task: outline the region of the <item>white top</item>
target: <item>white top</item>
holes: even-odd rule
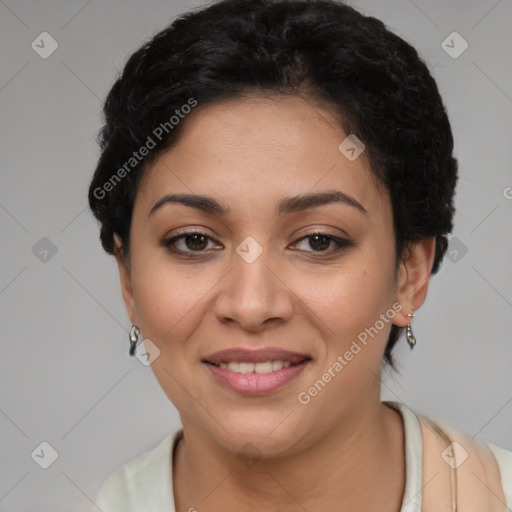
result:
[[[183,430],[179,429],[170,433],[154,448],[138,456],[111,473],[98,491],[96,502],[91,512],[115,512],[176,512],[175,508],[172,484],[172,455],[175,446],[183,434]],[[422,502],[423,447],[420,423],[415,413],[403,403],[387,401],[385,403],[399,411],[403,419],[405,436],[406,472],[405,489],[400,512],[417,512],[421,510]],[[500,468],[502,485],[508,508],[512,508],[512,452],[489,443],[485,443],[493,452]]]

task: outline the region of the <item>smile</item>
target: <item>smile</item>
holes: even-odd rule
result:
[[[257,363],[239,361],[221,362],[218,365],[210,362],[203,362],[213,376],[216,382],[240,394],[251,396],[260,396],[278,390],[298,377],[312,361],[309,357],[300,362],[294,363],[289,361],[277,360],[262,361]]]

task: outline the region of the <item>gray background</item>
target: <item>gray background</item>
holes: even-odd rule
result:
[[[0,0],[0,114],[0,217],[1,229],[0,302],[2,343],[0,401],[0,511],[88,511],[100,485],[112,470],[153,446],[180,423],[178,415],[149,369],[128,354],[128,318],[121,298],[115,261],[100,250],[98,226],[86,207],[87,187],[99,153],[94,139],[101,125],[101,103],[129,54],[181,12],[204,3],[199,1],[32,1]],[[395,353],[403,375],[385,373],[381,391],[385,400],[401,400],[418,412],[512,451],[512,187],[512,65],[511,0],[466,1],[444,0],[357,0],[351,4],[380,19],[416,47],[432,69],[448,109],[453,128],[461,175],[456,193],[457,217],[449,254],[439,274],[432,278],[427,300],[412,323],[418,343],[412,353],[402,337]],[[58,50],[44,60],[30,45],[45,30],[58,42]],[[58,459],[45,471],[30,456],[46,440],[58,453]],[[447,55],[441,43],[456,30],[470,45],[457,59]],[[49,245],[48,238],[57,252],[43,252]]]

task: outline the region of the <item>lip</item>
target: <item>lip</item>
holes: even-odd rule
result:
[[[250,373],[244,374],[221,368],[205,361],[203,363],[213,375],[215,379],[232,390],[241,394],[249,396],[258,396],[270,393],[284,386],[298,377],[311,362],[309,358],[297,364],[288,367],[284,367],[280,370],[274,371],[266,374]],[[246,362],[253,362],[245,359]],[[252,354],[256,357],[256,352]]]
[[[228,363],[232,361],[247,362],[255,363],[273,360],[279,360],[288,361],[295,365],[307,359],[311,359],[310,355],[301,353],[284,350],[276,347],[266,347],[268,348],[254,349],[235,348],[222,350],[205,357],[201,362],[212,363],[218,365],[222,362]]]

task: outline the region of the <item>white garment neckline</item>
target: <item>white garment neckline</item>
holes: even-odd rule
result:
[[[401,402],[391,401],[383,401],[383,403],[392,407],[399,411],[402,417],[404,427],[405,441],[405,459],[406,473],[404,495],[402,501],[400,512],[421,512],[422,502],[423,460],[423,442],[420,423],[416,414],[407,406]]]

